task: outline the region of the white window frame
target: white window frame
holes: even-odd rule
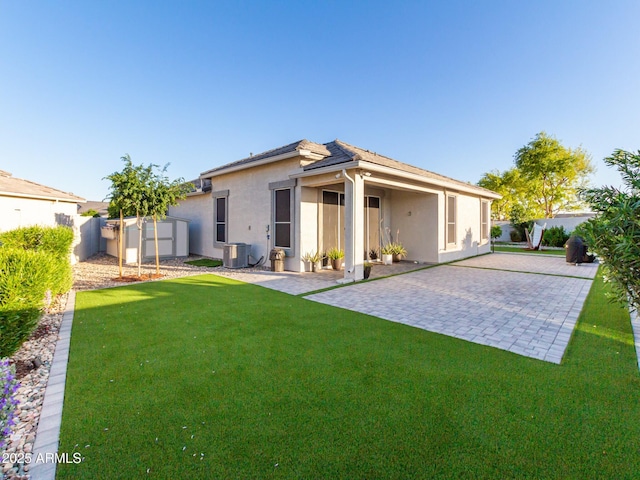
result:
[[[445,233],[447,246],[453,246],[457,245],[457,206],[458,200],[457,195],[447,193],[445,197],[446,198],[445,211],[445,221],[446,229]],[[451,210],[450,200],[453,200],[453,221],[450,221],[450,216]],[[453,239],[450,238],[450,226],[453,226]]]
[[[487,243],[490,238],[490,218],[489,201],[485,200],[481,200],[480,224],[481,228],[481,239],[482,243]]]

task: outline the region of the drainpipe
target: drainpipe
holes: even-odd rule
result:
[[[355,181],[346,174],[346,169],[342,169],[342,174],[345,179],[349,180],[352,185],[352,198],[351,196],[352,204],[352,252],[351,250],[352,258],[352,263],[351,268],[346,271],[350,274],[355,272],[355,230],[356,226],[355,217]]]

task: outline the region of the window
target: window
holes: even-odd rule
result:
[[[275,247],[284,248],[292,248],[292,230],[291,226],[292,214],[292,203],[291,199],[292,193],[292,188],[274,190],[274,219]]]
[[[447,244],[456,244],[456,197],[453,195],[447,195],[447,210],[446,214],[447,222]]]
[[[481,239],[486,242],[489,238],[489,202],[485,200],[481,200]]]
[[[228,241],[228,191],[213,192],[214,204],[214,244],[226,244]]]

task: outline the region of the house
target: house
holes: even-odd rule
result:
[[[87,202],[84,198],[27,180],[14,177],[10,173],[0,170],[0,231],[12,230],[20,227],[36,225],[49,226],[64,225],[73,226],[73,220],[78,214],[78,204]]]
[[[285,270],[303,272],[304,266],[301,258],[305,252],[326,251],[334,246],[345,251],[344,281],[363,279],[363,262],[372,250],[378,251],[387,241],[399,241],[407,250],[409,260],[428,263],[440,263],[490,252],[490,202],[501,197],[492,191],[434,173],[337,140],[323,144],[303,140],[211,169],[200,174],[200,186],[176,207],[170,208],[170,214],[191,220],[191,253],[223,259],[225,245],[232,243],[250,244],[250,254],[253,259],[268,259],[271,248],[285,249]]]

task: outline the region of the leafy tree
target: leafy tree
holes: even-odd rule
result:
[[[565,147],[554,137],[542,132],[538,133],[529,143],[518,150],[515,155],[515,164],[522,177],[527,184],[533,199],[541,208],[545,218],[552,218],[561,210],[566,210],[578,208],[580,204],[577,194],[578,189],[586,186],[588,176],[594,171],[590,157],[582,148],[572,149]]]
[[[516,215],[518,223],[522,219],[527,220],[535,218],[542,215],[542,210],[538,204],[533,200],[533,193],[529,183],[523,177],[518,169],[514,167],[503,172],[496,170],[491,172],[485,173],[478,183],[479,186],[486,188],[500,194],[503,198],[492,201],[492,216],[494,220],[512,220]]]
[[[112,182],[110,189],[110,203],[108,209],[110,219],[120,216],[120,229],[118,255],[119,261],[119,273],[122,278],[122,252],[124,236],[124,224],[123,217],[128,216],[136,216],[136,224],[139,230],[138,253],[138,277],[141,273],[142,227],[144,218],[149,212],[148,194],[148,186],[152,173],[152,166],[134,165],[128,154],[120,158],[126,164],[121,172],[115,172],[105,178]]]
[[[640,307],[640,151],[633,153],[615,149],[613,155],[604,159],[607,165],[618,169],[626,186],[620,190],[611,186],[582,190],[582,195],[585,200],[597,214],[593,218],[577,227],[576,233],[583,236],[590,249],[595,252],[602,261],[605,277],[614,287],[613,297],[625,304],[629,302],[637,311]]]

